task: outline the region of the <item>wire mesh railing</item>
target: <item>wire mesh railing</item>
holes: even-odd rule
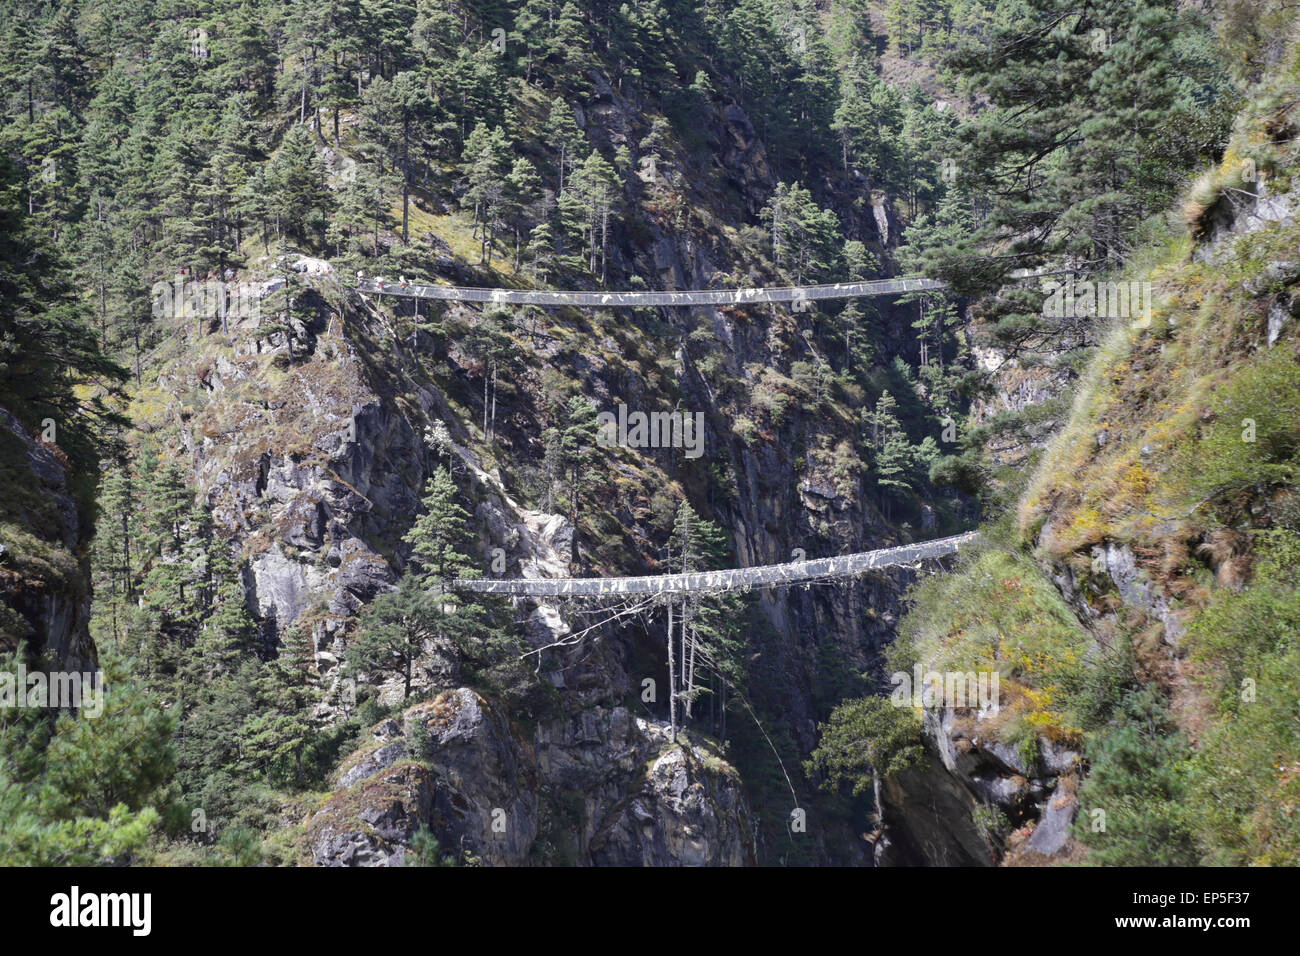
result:
[[[791,584],[847,577],[892,566],[954,554],[977,537],[975,531],[959,535],[872,551],[804,561],[729,570],[634,577],[506,579],[464,579],[453,582],[452,588],[477,592],[525,597],[575,596],[724,591]]]
[[[944,282],[920,277],[906,277],[855,282],[788,287],[625,292],[527,290],[447,286],[365,277],[358,279],[357,288],[367,293],[439,300],[515,305],[614,307],[725,305],[810,302],[818,300],[905,294],[911,292],[945,288]]]

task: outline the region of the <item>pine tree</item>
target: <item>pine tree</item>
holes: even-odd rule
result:
[[[722,707],[715,709],[713,726],[725,735],[725,721],[716,719],[725,714],[727,686],[738,687],[743,680],[743,598],[736,594],[725,592],[706,596],[687,596],[680,603],[680,613],[675,616],[670,603],[668,629],[670,680],[670,724],[677,726],[677,700],[683,703],[682,724],[690,723],[694,715],[697,700],[715,686]],[[667,545],[666,570],[673,573],[692,573],[726,567],[729,550],[726,535],[716,523],[700,517],[688,501],[683,499],[676,510],[672,532]],[[704,688],[700,673],[708,669],[710,688]]]
[[[840,142],[841,162],[846,174],[852,166],[874,183],[889,182],[900,164],[896,145],[903,122],[903,116],[896,92],[878,78],[877,74],[868,71],[858,57],[853,57],[843,72],[840,83],[839,103],[834,113],[831,127],[836,133]]]
[[[280,150],[266,168],[266,185],[270,210],[277,224],[277,235],[281,229],[302,242],[307,242],[312,234],[323,242],[327,218],[333,206],[333,197],[327,186],[324,166],[316,152],[308,128],[300,125],[291,130]]]
[[[777,268],[796,285],[833,273],[843,252],[843,245],[838,218],[833,211],[820,209],[809,192],[799,184],[779,183],[762,213],[770,233],[774,259]]]
[[[311,672],[303,669],[296,660],[280,656],[262,666],[252,685],[253,710],[238,731],[243,768],[246,773],[264,775],[270,782],[301,786],[304,779],[304,755],[321,726],[314,709],[320,698],[319,688]]]
[[[980,297],[1009,284],[1014,270],[1085,265],[1089,271],[1104,272],[1125,260],[1132,227],[1167,204],[1191,167],[1215,155],[1221,140],[1197,152],[1169,141],[1182,135],[1177,119],[1187,111],[1203,111],[1193,97],[1216,90],[1218,66],[1191,57],[1174,37],[1198,15],[1171,0],[1108,0],[1079,7],[1064,0],[1024,0],[1019,17],[994,21],[978,40],[965,43],[949,60],[962,79],[987,94],[991,106],[958,130],[960,181],[988,208],[970,239],[952,247],[935,247],[928,255],[927,272],[945,278],[958,294]],[[1044,321],[1040,304],[1027,288],[990,299],[982,310],[999,344],[1011,352],[1075,347],[1090,340],[1086,323]]]
[[[205,618],[195,652],[209,675],[232,672],[236,662],[251,653],[257,637],[256,625],[247,607],[247,599],[240,571],[228,546],[214,534],[209,543],[209,569],[214,582],[211,613]]]
[[[575,560],[580,555],[579,534],[577,521],[579,500],[586,497],[596,486],[599,476],[595,473],[597,430],[597,413],[594,405],[586,397],[574,396],[564,409],[564,424],[559,434],[560,457],[564,467],[569,495],[569,517],[573,539],[570,553]]]
[[[889,503],[892,495],[905,493],[912,490],[912,473],[914,461],[913,449],[897,417],[898,403],[887,390],[882,393],[869,417],[875,455],[873,469],[878,487],[881,491],[881,501],[888,520],[890,513]]]
[[[20,708],[0,723],[0,865],[113,865],[132,858],[154,836],[165,800],[162,790],[173,775],[175,765],[171,737],[173,718],[133,677],[124,661],[109,648],[101,648],[99,664],[103,680],[103,710],[96,716],[63,713],[54,721],[42,709]],[[9,654],[0,659],[0,669],[10,670],[15,660]]]
[[[556,197],[564,194],[567,174],[575,168],[581,159],[581,154],[586,145],[586,138],[576,124],[572,108],[557,96],[553,101],[543,133],[543,140],[551,149],[555,155],[556,183]]]
[[[402,680],[404,701],[410,696],[416,676],[417,662],[428,652],[430,643],[439,635],[438,626],[444,616],[443,603],[449,599],[443,593],[430,593],[417,575],[408,573],[399,579],[395,588],[379,595],[368,605],[361,618],[356,637],[347,652],[349,665],[354,671],[395,675]]]
[[[469,546],[471,538],[467,525],[469,514],[455,502],[456,488],[447,469],[440,466],[427,481],[421,514],[403,539],[412,549],[412,561],[419,570],[418,578],[430,586],[445,587],[446,583],[455,578],[475,576],[477,568],[472,559],[458,549]]]
[[[192,638],[203,610],[199,588],[200,526],[204,517],[195,509],[193,494],[174,462],[155,468],[148,479],[142,503],[142,547],[147,565],[142,591],[144,607],[159,624],[153,645],[147,652],[155,669],[175,670],[182,650]]]
[[[502,199],[502,219],[513,233],[515,250],[513,268],[517,273],[521,267],[522,239],[541,218],[542,192],[541,179],[532,163],[524,157],[517,157],[505,181]]]
[[[97,642],[107,643],[106,637],[116,646],[124,631],[127,621],[127,608],[133,603],[135,587],[133,549],[138,508],[137,492],[128,466],[110,464],[102,474],[98,499],[98,516],[92,554],[92,565],[96,615],[92,622]]]
[[[498,373],[503,370],[508,377],[515,364],[516,346],[508,331],[513,324],[509,312],[499,309],[489,309],[473,328],[467,342],[468,349],[483,365],[483,433],[486,441],[492,441],[495,437],[496,406]]]
[[[613,167],[594,150],[573,173],[567,190],[560,198],[561,217],[567,226],[579,233],[588,246],[588,270],[605,282],[610,226],[619,191]],[[599,271],[596,265],[599,251]]]
[[[507,165],[509,161],[509,146],[502,128],[489,129],[486,124],[480,123],[471,133],[463,151],[461,168],[467,187],[462,201],[473,209],[475,234],[481,225],[480,261],[490,261],[494,231],[501,217],[503,200],[506,190]]]

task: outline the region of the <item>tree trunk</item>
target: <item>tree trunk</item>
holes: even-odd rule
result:
[[[690,630],[689,651],[689,663],[687,667],[687,690],[688,694],[686,706],[686,717],[688,721],[692,714],[696,654],[696,634],[693,626]],[[688,618],[685,613],[685,606],[684,604],[683,629],[685,638]]]
[[[403,194],[402,235],[404,245],[409,245],[409,196],[410,192],[409,185],[410,180],[409,173],[409,130],[410,122],[409,115],[403,115],[403,149],[402,172],[403,180],[402,184]]]
[[[492,388],[491,411],[491,435],[494,440],[495,434],[495,420],[497,393],[497,364],[494,359],[492,366]]]
[[[669,686],[670,733],[672,740],[675,744],[677,737],[677,722],[674,654],[674,616],[672,599],[668,603],[667,655]]]

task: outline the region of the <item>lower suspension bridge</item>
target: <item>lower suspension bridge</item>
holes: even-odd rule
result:
[[[615,596],[637,594],[674,594],[724,591],[790,585],[852,577],[871,571],[957,554],[962,546],[975,542],[977,532],[968,533],[882,549],[833,557],[746,568],[637,577],[502,579],[481,578],[456,580],[452,586],[457,589],[519,597],[596,596]]]

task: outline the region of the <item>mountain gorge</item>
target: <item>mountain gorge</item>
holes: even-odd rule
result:
[[[114,3],[0,5],[5,31],[0,471],[0,636],[11,667],[105,673],[104,715],[35,709],[0,730],[0,859],[7,863],[357,865],[898,865],[1292,861],[1294,544],[1295,358],[1290,180],[1291,16],[1280,5],[1253,21],[1234,3],[1204,13],[1157,1],[1074,8],[1047,0],[932,3],[405,1]],[[939,537],[981,525],[981,545],[958,558],[799,586],[622,604],[494,597],[451,588],[452,579],[624,576],[774,564]],[[503,307],[360,292],[357,277],[472,287],[632,291],[795,286],[922,272],[943,280],[947,291],[808,304],[645,308]],[[887,707],[894,672],[999,672],[999,708]],[[1134,324],[1084,309],[1053,315],[1040,276],[1149,283],[1154,308]],[[705,424],[699,451],[601,441],[596,415],[619,409],[695,415]]]

